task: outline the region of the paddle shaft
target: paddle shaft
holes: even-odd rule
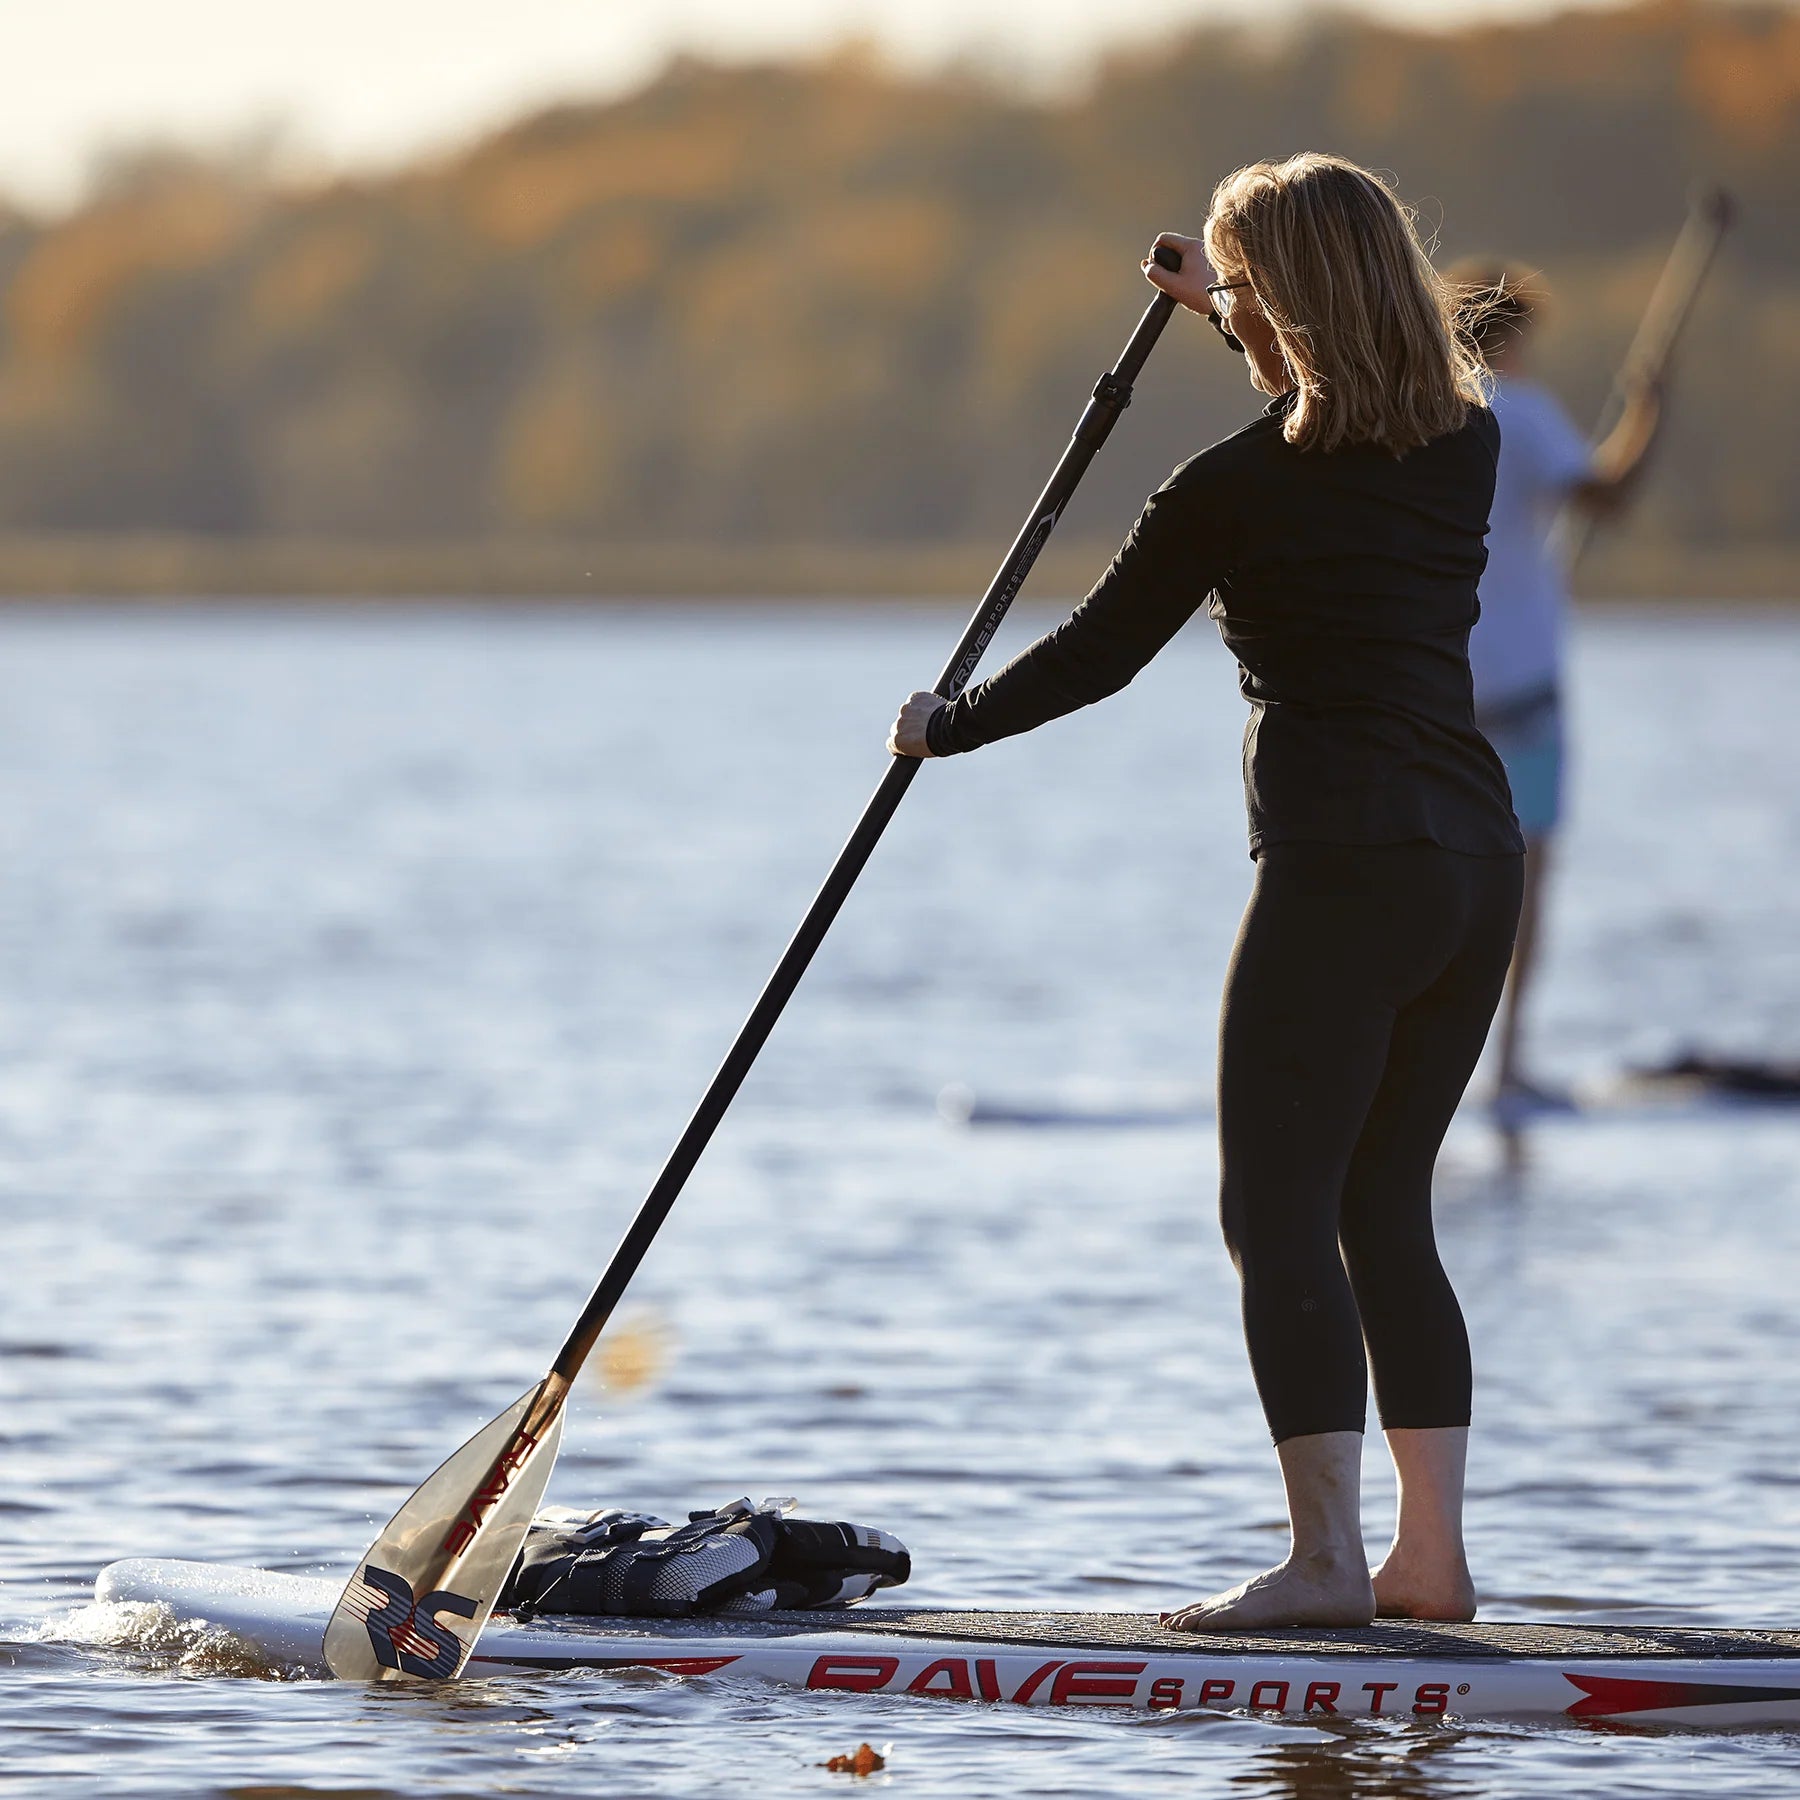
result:
[[[1665,371],[1733,217],[1733,204],[1724,190],[1713,188],[1697,193],[1662,272],[1621,369],[1614,395],[1619,398],[1633,382],[1659,379]]]
[[[817,894],[555,1360],[546,1386],[560,1403],[626,1289],[920,767],[918,758],[896,756]],[[1101,377],[1067,447],[933,688],[946,699],[955,699],[969,680],[1076,487],[1130,399],[1132,386],[1176,305],[1168,295],[1161,295],[1148,306],[1115,366]],[[1165,267],[1180,267],[1175,251],[1156,252]]]
[[[1733,202],[1723,189],[1709,188],[1696,193],[1609,395],[1596,441],[1601,440],[1635,387],[1662,381],[1670,364],[1680,336],[1693,310],[1734,213]],[[1588,511],[1570,507],[1560,523],[1559,531],[1565,564],[1572,568],[1585,550],[1594,522]]]

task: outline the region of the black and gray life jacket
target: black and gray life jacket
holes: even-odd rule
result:
[[[852,1524],[815,1522],[784,1516],[794,1502],[765,1500],[760,1507],[743,1498],[712,1511],[693,1512],[680,1527],[644,1514],[612,1509],[584,1515],[556,1508],[535,1519],[498,1604],[502,1612],[668,1617],[848,1606],[880,1588],[904,1583],[910,1575],[910,1554],[888,1533]]]

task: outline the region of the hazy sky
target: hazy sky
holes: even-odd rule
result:
[[[539,100],[630,86],[678,47],[732,57],[804,49],[858,34],[872,36],[908,62],[933,61],[968,49],[997,55],[1010,67],[1041,74],[1074,68],[1101,43],[1151,36],[1189,19],[1281,13],[1296,0],[0,0],[0,39],[8,79],[0,112],[0,190],[43,205],[72,197],[103,147],[158,137],[220,140],[273,121],[287,126],[301,147],[328,163],[386,160],[461,137]],[[1531,9],[1535,0],[1377,0],[1381,11],[1433,19]]]

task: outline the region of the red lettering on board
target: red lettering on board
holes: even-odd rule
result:
[[[809,1689],[838,1689],[859,1692],[878,1691],[894,1678],[899,1668],[898,1658],[885,1656],[828,1655],[817,1658],[805,1683]]]
[[[1425,1716],[1438,1716],[1447,1713],[1449,1690],[1447,1683],[1426,1683],[1417,1687],[1413,1709],[1415,1714]]]
[[[1184,1683],[1181,1677],[1160,1677],[1152,1682],[1147,1704],[1150,1709],[1157,1710],[1173,1709],[1180,1707]]]
[[[1382,1699],[1383,1695],[1396,1689],[1399,1684],[1392,1682],[1381,1683],[1375,1682],[1363,1684],[1363,1690],[1371,1694],[1370,1714],[1378,1714],[1382,1712]]]
[[[1315,1682],[1308,1685],[1302,1712],[1318,1711],[1332,1713],[1337,1711],[1335,1703],[1339,1696],[1341,1684],[1334,1682]]]
[[[1199,1695],[1199,1703],[1204,1706],[1216,1701],[1221,1702],[1229,1700],[1235,1690],[1235,1681],[1228,1679],[1214,1678],[1205,1680],[1202,1684]]]
[[[1018,1704],[1029,1704],[1033,1695],[1046,1677],[1061,1666],[1060,1659],[1042,1665],[1028,1677],[1014,1693],[1011,1702]]]
[[[911,1694],[935,1694],[954,1697],[974,1698],[967,1661],[959,1658],[945,1658],[932,1663],[918,1673],[908,1685],[905,1691]]]
[[[1290,1689],[1290,1682],[1277,1680],[1264,1680],[1253,1685],[1247,1703],[1250,1710],[1268,1710],[1285,1711]],[[1274,1690],[1278,1697],[1272,1701],[1258,1699],[1265,1689]]]
[[[997,1702],[1002,1699],[995,1659],[989,1658],[977,1659],[975,1666],[978,1689],[981,1699]]]
[[[1128,1701],[1134,1698],[1138,1677],[1146,1667],[1145,1662],[1091,1661],[1069,1663],[1058,1672],[1052,1687],[1050,1705],[1063,1705],[1085,1701]]]

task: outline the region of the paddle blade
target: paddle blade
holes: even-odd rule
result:
[[[535,1387],[460,1448],[408,1499],[360,1564],[335,1608],[324,1638],[324,1657],[333,1674],[347,1680],[446,1679],[460,1673],[492,1611],[550,1478],[563,1425],[560,1404],[546,1425],[527,1431],[526,1421],[544,1390]]]

